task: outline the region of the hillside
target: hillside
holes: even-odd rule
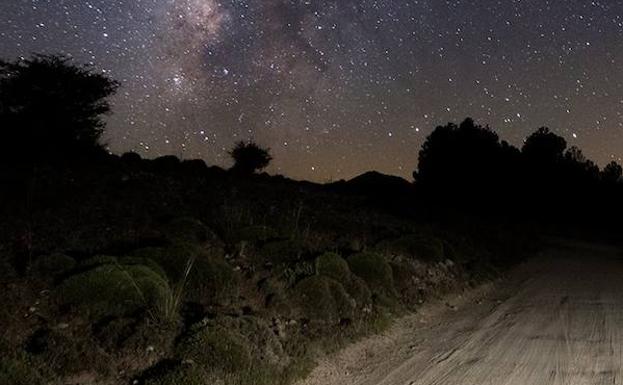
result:
[[[429,299],[476,285],[532,251],[514,229],[474,224],[468,228],[441,226],[415,218],[411,209],[398,212],[378,199],[396,194],[397,202],[405,203],[411,186],[406,181],[371,173],[347,182],[330,185],[297,182],[279,176],[257,175],[243,178],[195,160],[181,162],[173,157],[145,160],[130,154],[121,157],[107,156],[96,163],[70,168],[41,168],[29,178],[5,170],[1,212],[3,217],[0,246],[4,311],[0,317],[2,356],[0,382],[18,384],[66,383],[93,384],[204,384],[208,379],[227,384],[287,384],[309,372],[317,358],[363,336],[385,329],[394,318],[412,311]]]

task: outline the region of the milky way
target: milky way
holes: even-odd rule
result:
[[[169,153],[185,158],[204,158],[209,164],[229,165],[227,151],[237,139],[252,139],[271,148],[275,160],[269,172],[322,181],[344,178],[372,169],[408,177],[415,168],[420,144],[436,125],[470,116],[500,132],[501,137],[519,146],[526,135],[541,126],[549,126],[600,164],[623,157],[623,1],[531,0],[500,1],[278,0],[97,0],[85,1],[3,0],[0,4],[0,56],[9,59],[34,53],[63,53],[106,72],[123,84],[114,100],[114,113],[108,120],[106,140],[112,152],[136,151],[150,158]]]

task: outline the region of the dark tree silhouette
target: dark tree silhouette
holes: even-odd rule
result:
[[[419,154],[418,170],[414,175],[418,190],[424,195],[423,199],[437,201],[447,207],[457,205],[463,207],[470,206],[480,211],[492,208],[498,199],[502,199],[505,190],[509,189],[509,185],[519,154],[517,150],[505,142],[500,143],[497,134],[488,128],[477,125],[472,119],[468,118],[458,126],[452,123],[438,127],[428,136]]]
[[[586,158],[581,150],[575,146],[571,146],[565,153],[563,158],[567,168],[572,170],[572,175],[567,175],[567,178],[578,180],[597,180],[599,175],[599,168],[594,163],[594,162]]]
[[[12,62],[0,61],[0,130],[2,137],[0,144],[0,154],[4,161],[19,162],[38,162],[44,160],[48,162],[73,159],[78,156],[85,156],[103,152],[100,140],[104,127],[101,117],[110,111],[110,106],[107,100],[118,88],[118,83],[101,73],[92,71],[91,67],[72,65],[67,57],[38,55],[28,59],[19,59]]]
[[[482,171],[481,166],[488,166],[489,160],[499,149],[498,135],[489,129],[476,125],[472,119],[468,118],[458,126],[453,123],[449,123],[445,126],[439,126],[426,139],[419,154],[418,172],[414,176],[417,182],[446,184],[464,177],[472,178],[473,175],[466,176],[463,171],[469,168],[469,174]]]
[[[583,153],[581,149],[576,146],[571,146],[566,152],[565,150],[564,156],[565,160],[570,161],[568,162],[578,163],[582,164],[587,162],[587,160]]]
[[[254,142],[248,142],[240,141],[235,144],[235,146],[229,153],[235,163],[231,169],[234,172],[245,175],[249,175],[266,168],[272,159],[270,153],[270,149],[261,147]]]
[[[604,182],[611,183],[615,183],[620,181],[623,174],[623,167],[616,162],[612,161],[604,167],[601,173],[601,178]]]
[[[623,210],[612,204],[618,200],[623,192],[623,184],[619,183],[623,175],[623,168],[615,162],[609,163],[601,173],[594,162],[586,158],[580,149],[574,146],[568,149],[565,139],[553,133],[547,128],[540,128],[526,139],[521,151],[505,142],[500,142],[496,134],[487,127],[478,126],[470,118],[460,125],[450,124],[436,128],[426,140],[419,154],[419,169],[414,174],[418,195],[419,209],[432,216],[437,215],[451,216],[455,214],[477,216],[493,216],[507,220],[552,225],[556,227],[572,229],[580,223],[598,223],[602,226],[614,226],[623,214]]]
[[[567,145],[565,139],[553,133],[546,127],[541,127],[527,138],[522,148],[522,154],[529,160],[540,163],[554,163],[562,159],[565,150]]]

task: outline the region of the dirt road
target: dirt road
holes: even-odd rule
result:
[[[417,314],[404,318],[383,335],[366,339],[325,360],[302,385],[446,385],[623,384],[623,263],[617,250],[593,245],[574,244],[551,250],[515,269],[503,280],[455,298],[447,298],[438,303],[425,306]]]

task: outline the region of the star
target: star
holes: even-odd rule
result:
[[[270,172],[281,172],[293,178],[322,181],[331,178],[348,178],[372,169],[409,178],[417,164],[418,152],[427,135],[438,125],[472,116],[479,124],[490,125],[505,141],[518,146],[538,127],[547,126],[580,147],[586,155],[601,165],[623,156],[622,74],[623,70],[623,3],[572,0],[556,3],[533,0],[499,2],[495,0],[474,2],[322,0],[314,1],[250,0],[92,0],[72,3],[47,0],[0,2],[0,15],[5,15],[0,27],[0,58],[13,59],[37,53],[63,53],[78,63],[86,63],[121,82],[122,87],[113,100],[113,114],[108,116],[105,141],[116,154],[134,150],[149,158],[168,154],[205,159],[208,164],[231,165],[227,152],[237,140],[252,139],[274,151]]]

